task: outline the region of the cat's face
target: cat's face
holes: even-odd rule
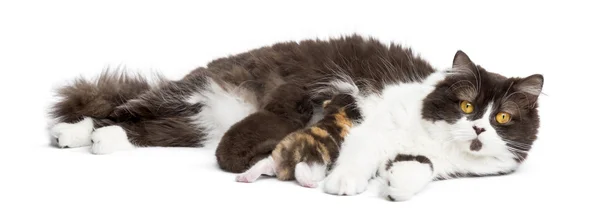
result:
[[[539,124],[539,118],[537,108],[537,100],[543,85],[543,77],[537,74],[524,78],[509,78],[489,72],[471,62],[467,55],[459,50],[454,59],[453,68],[445,80],[438,84],[433,92],[427,96],[424,102],[422,113],[423,119],[444,124],[448,137],[458,149],[476,156],[501,157],[511,157],[519,162],[524,160],[537,136]]]

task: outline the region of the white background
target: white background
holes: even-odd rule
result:
[[[562,3],[509,1],[437,2],[316,1],[272,2],[244,1],[189,1],[104,1],[93,2],[73,1],[0,1],[0,116],[0,217],[221,217],[229,214],[238,217],[285,217],[364,216],[406,217],[437,216],[486,217],[568,215],[575,217],[597,217],[598,193],[598,122],[598,53],[600,46],[598,6],[574,1]],[[78,76],[94,77],[105,67],[125,66],[131,70],[145,73],[160,72],[170,78],[176,79],[213,59],[282,41],[333,37],[356,33],[410,46],[438,68],[449,67],[456,50],[462,49],[476,62],[491,71],[510,76],[525,76],[538,72],[545,76],[544,94],[540,99],[542,122],[541,132],[528,160],[517,173],[508,176],[444,181],[430,184],[426,190],[408,202],[390,202],[378,197],[374,191],[357,196],[342,197],[325,194],[319,189],[305,189],[293,183],[264,179],[254,184],[234,183],[234,175],[218,170],[214,156],[214,148],[148,148],[102,156],[89,155],[86,148],[65,150],[49,147],[46,129],[48,103],[52,101],[52,89]]]

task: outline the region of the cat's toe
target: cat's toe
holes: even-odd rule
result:
[[[387,187],[387,189],[385,192],[387,195],[387,199],[391,201],[406,201],[411,199],[415,194],[414,192],[398,189],[391,187]]]

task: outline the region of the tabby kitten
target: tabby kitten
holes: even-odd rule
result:
[[[360,122],[361,116],[353,96],[348,94],[335,95],[331,100],[324,101],[324,117],[317,123],[307,128],[292,133],[285,137],[275,148],[270,156],[260,161],[242,174],[237,176],[236,180],[240,182],[254,182],[261,174],[270,175],[274,175],[281,180],[287,180],[296,179],[302,186],[313,188],[326,176],[326,172],[339,155],[340,147],[345,137],[350,129],[355,123]]]

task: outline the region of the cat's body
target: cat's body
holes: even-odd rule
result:
[[[322,101],[340,93],[354,93],[364,121],[352,128],[344,140],[340,154],[325,182],[325,192],[350,195],[364,192],[369,179],[378,173],[388,182],[389,199],[400,200],[409,198],[434,179],[468,175],[494,175],[513,172],[525,158],[536,137],[539,120],[537,113],[537,98],[542,90],[543,76],[535,75],[525,78],[508,78],[489,72],[473,63],[463,52],[457,52],[450,70],[436,70],[409,50],[395,45],[386,46],[374,40],[366,40],[358,36],[322,41],[307,40],[299,43],[281,43],[211,62],[206,68],[199,68],[178,81],[163,81],[157,86],[151,86],[141,79],[117,78],[106,75],[96,84],[85,81],[63,88],[60,93],[65,98],[56,104],[52,113],[59,123],[51,131],[59,147],[74,147],[92,145],[92,153],[102,154],[140,146],[216,146],[226,134],[236,134],[228,129],[239,122],[253,117],[249,115],[262,110],[274,100],[278,89],[283,84],[296,84],[307,88],[314,108],[320,107]],[[245,156],[265,155],[252,153],[257,145],[248,145]],[[311,123],[319,120],[320,115],[316,112]]]

